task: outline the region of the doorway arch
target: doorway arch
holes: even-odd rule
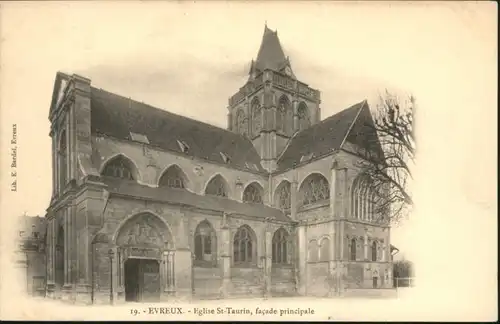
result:
[[[140,302],[150,302],[159,301],[162,293],[166,290],[174,289],[174,243],[172,233],[167,223],[160,217],[150,212],[143,212],[130,217],[123,222],[116,233],[114,241],[117,247],[118,259],[118,285],[124,292],[125,301]]]

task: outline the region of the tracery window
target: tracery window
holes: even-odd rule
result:
[[[135,180],[132,171],[131,162],[122,156],[118,156],[113,159],[107,163],[101,175],[130,180]]]
[[[371,255],[372,261],[377,261],[377,242],[375,241],[373,241],[371,248]]]
[[[352,187],[351,198],[351,213],[352,217],[362,220],[366,220],[370,221],[375,218],[375,191],[370,189],[369,183],[367,178],[363,176],[359,176],[354,182]]]
[[[250,228],[246,226],[241,226],[238,230],[235,235],[233,243],[233,259],[235,263],[251,263],[255,261],[254,251],[255,237],[253,232]]]
[[[262,127],[262,117],[260,103],[258,99],[254,98],[251,105],[252,117],[252,124],[253,134],[254,136],[258,135]]]
[[[180,168],[178,166],[174,165],[174,166],[169,167],[162,176],[159,181],[159,186],[164,187],[169,187],[173,188],[184,189],[185,187],[185,178],[184,174]]]
[[[310,118],[308,109],[307,105],[303,102],[302,101],[299,105],[297,113],[298,113],[299,125],[299,130],[303,130],[309,127],[310,125]]]
[[[205,194],[223,197],[228,197],[227,186],[226,181],[219,175],[218,175],[211,179],[206,188],[205,193]]]
[[[356,254],[357,250],[356,243],[356,239],[354,238],[352,238],[350,242],[350,260],[355,261],[356,259]]]
[[[291,186],[290,182],[286,181],[283,181],[280,185],[277,190],[276,196],[276,200],[278,208],[282,210],[286,210],[290,209],[291,205]]]
[[[59,145],[58,156],[59,154],[59,178],[60,190],[63,190],[67,183],[67,145],[66,132],[63,130],[60,136]]]
[[[216,265],[216,236],[215,232],[211,226],[207,221],[202,221],[197,227],[195,231],[194,240],[195,260],[195,264],[200,265]]]
[[[287,113],[292,110],[290,108],[290,103],[288,99],[284,94],[280,99],[279,101],[276,119],[276,125],[278,130],[281,130],[286,133],[288,129],[288,126]]]
[[[272,241],[272,264],[288,264],[288,255],[287,257],[288,249],[288,240],[289,236],[285,229],[281,228],[274,233]]]
[[[330,193],[328,181],[320,174],[311,174],[306,178],[301,186],[300,192],[301,198],[302,206],[308,205],[314,203],[318,201],[325,200],[330,198]]]
[[[243,135],[247,135],[247,125],[246,116],[244,111],[240,109],[237,114],[237,131],[238,133]]]
[[[262,204],[263,203],[262,196],[262,190],[258,184],[252,183],[245,188],[243,195],[243,201],[246,202],[250,202]]]

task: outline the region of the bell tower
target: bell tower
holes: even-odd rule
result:
[[[256,60],[252,60],[248,79],[244,86],[240,88],[238,92],[229,98],[228,109],[228,129],[249,138],[261,156],[261,165],[270,172],[275,171],[278,157],[294,134],[315,124],[320,121],[320,92],[297,80],[292,68],[290,60],[285,54],[279,40],[277,31],[270,30],[266,25]]]

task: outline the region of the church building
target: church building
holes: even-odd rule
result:
[[[368,191],[363,189],[356,150],[362,149],[367,137],[377,138],[367,125],[373,122],[367,100],[361,101],[330,117],[322,120],[320,92],[299,79],[281,46],[277,33],[266,26],[257,58],[252,61],[247,82],[228,99],[227,130],[175,114],[92,86],[91,80],[78,75],[56,74],[49,116],[51,124],[53,190],[46,216],[46,296],[72,302],[92,304],[161,301],[181,298],[194,299],[278,296],[340,296],[358,290],[378,291],[392,287],[390,231],[389,221],[376,213]]]

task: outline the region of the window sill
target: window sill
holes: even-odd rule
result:
[[[259,269],[258,265],[253,263],[237,263],[232,265],[233,268],[252,268]]]
[[[209,262],[197,261],[193,262],[193,264],[194,267],[203,268],[217,268],[218,266],[218,264],[214,262]]]
[[[297,211],[300,212],[308,211],[310,210],[329,206],[330,201],[328,200],[323,200],[317,202],[299,207]]]
[[[329,263],[329,261],[327,260],[323,260],[325,261],[307,261],[308,264],[314,264],[325,263]]]

